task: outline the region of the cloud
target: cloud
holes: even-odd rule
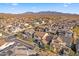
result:
[[[73,3],[64,3],[64,7],[68,7]]]
[[[64,7],[68,7],[70,5],[64,4]]]
[[[12,3],[13,6],[17,6],[19,4],[17,3]]]

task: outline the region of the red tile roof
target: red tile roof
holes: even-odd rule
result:
[[[1,46],[6,43],[5,39],[1,38],[0,39],[0,46]]]
[[[47,33],[44,32],[35,32],[35,35],[41,38]]]

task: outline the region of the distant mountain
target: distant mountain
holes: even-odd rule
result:
[[[42,11],[38,12],[26,12],[18,14],[12,14],[13,15],[77,15],[79,14],[75,14],[65,13],[53,11]],[[5,15],[9,14],[9,15],[12,13],[0,13],[1,14],[7,14]]]
[[[63,15],[61,14],[66,15],[78,15],[76,14],[65,13],[53,11],[42,11],[38,12],[26,12],[21,14],[46,14],[50,15],[48,14],[53,15]]]
[[[21,14],[63,14],[61,12],[57,12],[47,11],[42,11],[38,12],[26,12]]]
[[[34,14],[34,12],[24,12],[26,13],[21,13],[24,14]]]
[[[37,13],[42,14],[63,14],[61,12],[57,12],[53,11],[54,12],[50,11],[42,11]]]

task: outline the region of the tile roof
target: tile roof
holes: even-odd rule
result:
[[[35,32],[35,35],[41,38],[47,33],[44,32]]]
[[[4,45],[6,43],[5,39],[1,38],[0,39],[0,46]]]

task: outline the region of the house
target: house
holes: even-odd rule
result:
[[[51,36],[47,36],[45,40],[42,41],[47,41],[47,43],[46,44],[50,45],[52,41],[53,37]]]
[[[49,28],[45,27],[44,30],[44,32],[48,32],[49,30]]]
[[[45,39],[46,36],[48,36],[48,33],[43,32],[39,32],[37,30],[34,34],[34,37],[37,37],[41,39]]]
[[[0,38],[2,35],[2,33],[0,33]]]
[[[0,46],[1,46],[7,42],[3,39],[1,38],[0,38]]]
[[[27,32],[23,31],[22,34],[23,39],[26,39],[27,40],[31,38],[31,36],[29,32]]]
[[[52,40],[51,47],[53,47],[53,51],[57,53],[63,48],[66,46],[66,43],[62,41],[64,40],[60,37],[58,37],[54,40]]]
[[[13,48],[14,52],[14,55],[17,56],[27,56],[32,54],[36,54],[36,52],[34,50],[30,49],[24,45],[19,42],[20,43],[16,43],[18,44]]]
[[[6,35],[6,40],[11,42],[15,40],[16,40],[16,35],[8,35],[7,37]]]
[[[24,26],[27,27],[30,25],[27,23],[25,23]]]
[[[23,32],[27,33],[27,32],[32,35],[35,31],[33,30],[35,29],[30,28],[32,29],[27,29]]]
[[[65,35],[63,39],[64,43],[65,41],[67,45],[69,47],[71,47],[73,37],[73,33],[71,31],[67,31],[65,34]]]
[[[23,31],[22,33],[24,37],[31,37],[31,34],[27,31]]]
[[[14,47],[14,53],[16,56],[20,56],[21,55],[22,56],[23,54],[23,56],[26,55],[27,55],[27,48],[25,46],[21,45],[18,45]]]
[[[5,49],[13,45],[14,45],[15,42],[6,42],[5,44],[1,45],[0,50],[0,51]]]
[[[48,44],[48,42],[52,39],[50,35],[49,37],[49,34],[44,32],[35,32],[34,34],[34,38],[37,39],[37,38],[43,42],[44,44]]]
[[[79,54],[79,39],[77,39],[76,44],[76,52],[78,52]]]
[[[46,32],[50,31],[49,30],[48,27],[41,25],[43,26],[38,26],[34,28],[35,31]]]
[[[12,51],[9,49],[11,49],[15,46],[15,42],[7,42],[4,38],[0,38],[0,57],[1,55],[6,56],[12,54]]]

